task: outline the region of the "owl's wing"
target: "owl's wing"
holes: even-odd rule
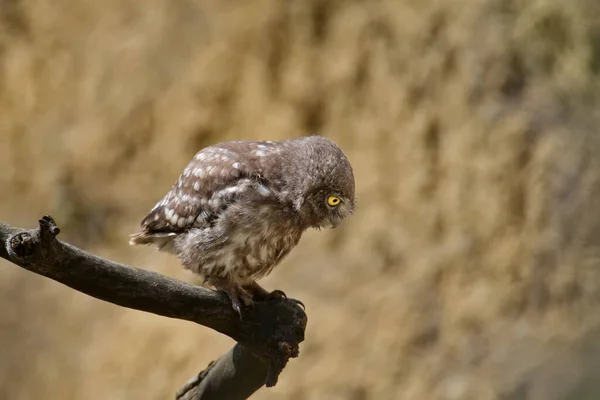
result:
[[[231,142],[224,144],[208,147],[197,153],[168,193],[154,207],[141,223],[142,231],[130,236],[130,244],[156,244],[161,248],[175,236],[193,227],[200,228],[209,226],[237,197],[252,186],[262,185],[260,163],[257,157],[248,147],[257,147],[261,142]]]

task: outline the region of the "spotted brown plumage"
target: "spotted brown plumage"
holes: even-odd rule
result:
[[[130,245],[152,244],[163,250],[172,252],[179,258],[185,267],[202,276],[206,282],[229,295],[236,310],[241,313],[241,301],[248,305],[252,300],[268,299],[270,294],[257,284],[256,280],[268,274],[297,244],[306,228],[338,227],[342,220],[353,213],[355,184],[351,165],[341,149],[334,142],[319,136],[311,136],[281,141],[236,141],[219,143],[200,150],[191,161],[168,193],[154,207],[141,223],[141,231],[131,236]]]

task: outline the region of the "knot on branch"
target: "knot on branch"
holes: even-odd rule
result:
[[[299,344],[304,340],[305,330],[307,322],[307,316],[297,300],[284,298],[274,300],[264,301],[254,303],[253,307],[245,311],[243,319],[236,322],[239,338],[252,352],[268,366],[265,384],[269,388],[275,385],[281,372],[287,364],[290,358],[299,357]]]
[[[8,242],[8,250],[10,255],[20,261],[30,263],[35,261],[36,257],[40,254],[45,258],[51,249],[56,236],[61,232],[52,217],[46,215],[39,220],[39,224],[37,229],[20,232],[9,237]]]
[[[301,309],[296,301],[291,299],[276,300],[276,309],[271,311],[268,315],[263,315],[261,325],[266,335],[265,341],[269,350],[266,355],[269,357],[269,367],[265,384],[268,388],[276,385],[280,374],[287,364],[290,358],[296,358],[299,354],[299,345],[304,339],[304,335],[307,322],[307,317],[303,309]]]

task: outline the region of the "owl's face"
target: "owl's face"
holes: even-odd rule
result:
[[[337,228],[345,218],[353,214],[354,210],[354,196],[349,190],[338,187],[325,187],[309,193],[301,210],[308,218],[310,226],[316,228]]]
[[[296,195],[295,201],[297,209],[308,226],[315,228],[335,228],[347,217],[353,214],[355,206],[355,183],[352,168],[347,158],[339,147],[329,140],[318,136],[313,136],[304,139],[302,151],[296,153],[302,161],[298,166],[299,171],[292,175],[303,182],[296,181],[294,186],[301,189]]]

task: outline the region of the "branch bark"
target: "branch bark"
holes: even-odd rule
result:
[[[88,295],[121,306],[168,317],[191,321],[212,329],[233,338],[238,344],[190,381],[178,393],[177,398],[186,400],[227,399],[245,399],[264,384],[268,387],[276,384],[278,377],[290,358],[298,356],[299,343],[303,341],[307,318],[304,312],[295,301],[286,299],[255,303],[254,307],[245,309],[243,320],[234,310],[226,294],[189,284],[154,272],[116,263],[86,252],[55,238],[60,231],[52,218],[47,216],[40,219],[38,228],[31,230],[20,229],[0,222],[0,257],[5,259],[27,270],[47,277]]]
[[[221,356],[217,361],[211,362],[207,368],[189,381],[177,392],[176,400],[218,400],[234,398],[239,399],[246,399],[258,389],[255,382],[263,382],[267,373],[267,365],[258,360],[247,348],[237,343],[233,348]]]

